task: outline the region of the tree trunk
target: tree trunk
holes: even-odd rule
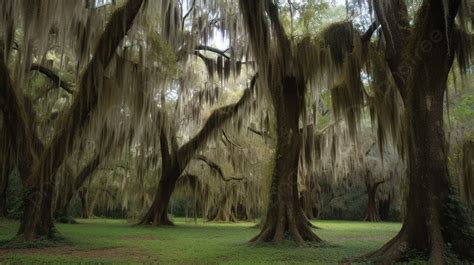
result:
[[[2,173],[2,180],[0,184],[0,218],[5,217],[6,217],[8,213],[7,211],[8,207],[7,202],[7,193],[9,182],[9,174],[8,170],[3,170],[4,172],[0,172],[1,173]]]
[[[277,139],[276,160],[272,175],[269,202],[265,220],[262,226],[260,234],[253,238],[250,242],[279,242],[285,239],[291,239],[295,241],[299,244],[304,244],[305,241],[321,241],[312,231],[304,214],[298,199],[298,188],[297,184],[298,176],[298,166],[302,142],[302,137],[299,128],[299,118],[303,95],[299,95],[297,91],[304,91],[304,82],[293,77],[286,77],[283,81],[281,92],[277,91],[273,92],[272,91],[277,122]]]
[[[381,221],[376,205],[375,196],[376,198],[377,189],[378,185],[366,183],[367,189],[368,200],[367,207],[365,213],[364,221],[375,222],[377,222]]]
[[[90,205],[89,210],[87,214],[87,216],[92,217],[94,216],[94,211],[97,204],[97,203],[99,196],[99,190],[97,190],[95,194],[91,204]]]
[[[236,222],[237,220],[232,209],[232,205],[230,201],[227,197],[226,194],[224,194],[220,204],[218,207],[217,212],[212,221],[219,222]]]
[[[301,206],[306,217],[310,220],[315,218],[313,210],[313,201],[311,196],[311,192],[307,190],[306,190],[301,193],[300,201],[301,199]]]
[[[78,193],[79,196],[81,200],[81,217],[85,219],[88,219],[90,216],[90,212],[88,200],[88,189],[86,188],[82,188]]]
[[[68,187],[64,193],[60,195],[59,196],[55,211],[54,212],[54,217],[56,221],[56,222],[65,223],[75,223],[75,222],[73,218],[69,216],[69,211],[70,203],[73,197],[73,191]]]
[[[29,189],[24,199],[25,207],[19,230],[17,234],[17,239],[28,241],[32,241],[41,238],[52,239],[56,237],[56,230],[54,226],[52,208],[53,203],[54,181],[55,181],[54,176],[49,178],[39,180],[33,189]]]
[[[176,169],[171,170],[166,170],[171,173],[163,175],[158,187],[155,198],[152,205],[145,216],[141,221],[140,224],[149,224],[154,226],[165,225],[174,225],[169,219],[167,210],[171,196],[175,186],[176,182],[180,174]]]
[[[445,11],[443,1],[439,0],[424,1],[420,11],[417,16],[417,24],[413,30],[412,43],[408,47],[413,48],[413,56],[407,56],[401,64],[407,66],[410,71],[403,81],[405,86],[400,88],[406,109],[406,121],[408,148],[408,169],[409,191],[407,201],[407,215],[402,228],[398,235],[380,249],[366,256],[384,263],[391,263],[402,260],[407,251],[414,250],[424,253],[429,254],[431,262],[435,264],[444,264],[447,251],[452,251],[460,257],[474,260],[474,238],[471,233],[471,229],[461,208],[458,201],[452,199],[453,195],[450,190],[451,184],[448,175],[446,141],[444,132],[443,113],[443,104],[444,96],[447,86],[447,80],[453,59],[452,50],[454,46],[447,37],[451,36],[454,21],[459,5],[459,1],[449,1],[446,6],[450,9]],[[383,30],[388,30],[389,26],[385,25]],[[393,74],[400,76],[400,71]],[[384,8],[376,5],[376,9]],[[450,248],[446,249],[449,244]]]

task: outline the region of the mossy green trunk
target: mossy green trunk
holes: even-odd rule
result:
[[[253,242],[277,242],[287,239],[291,239],[295,241],[299,244],[304,244],[305,241],[321,241],[312,231],[304,214],[299,201],[297,181],[298,179],[298,167],[300,154],[302,146],[302,136],[300,132],[299,123],[300,112],[303,104],[303,95],[299,94],[305,84],[303,80],[299,80],[294,77],[285,77],[281,86],[281,90],[273,92],[272,97],[273,97],[276,116],[277,146],[275,157],[275,165],[273,170],[271,182],[269,203],[263,225],[261,227],[261,233],[251,240]]]

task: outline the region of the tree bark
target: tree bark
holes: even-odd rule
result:
[[[78,193],[79,196],[81,201],[81,217],[85,219],[88,219],[90,216],[90,212],[88,200],[88,189],[84,187]]]
[[[104,157],[108,155],[112,149],[111,143],[107,143],[105,146],[105,150],[102,155],[100,151],[98,151],[95,157],[87,163],[85,167],[73,178],[76,181],[71,185],[67,185],[66,191],[61,194],[59,198],[58,206],[55,212],[55,216],[57,220],[62,218],[66,218],[66,220],[69,220],[69,208],[72,200],[75,194],[83,187],[85,182],[90,179],[101,163]],[[87,214],[82,214],[82,216],[89,216],[88,212]]]
[[[95,193],[92,201],[89,208],[89,213],[88,211],[87,216],[91,217],[95,216],[94,213],[97,203],[99,196],[99,190],[97,190],[96,193]]]
[[[113,14],[106,28],[99,41],[95,52],[81,79],[79,91],[69,111],[62,117],[60,129],[53,138],[50,145],[44,149],[38,162],[28,164],[29,173],[24,181],[27,191],[23,216],[17,236],[19,240],[31,241],[41,238],[53,239],[56,233],[54,226],[52,209],[53,195],[57,172],[66,157],[67,149],[71,144],[79,129],[87,123],[90,111],[95,108],[98,102],[99,84],[98,80],[102,79],[103,69],[112,59],[118,46],[130,28],[142,5],[143,0],[130,0]],[[31,133],[26,139],[33,138]],[[30,131],[25,129],[25,133]]]
[[[402,256],[410,250],[416,250],[429,255],[432,263],[437,264],[444,264],[447,251],[446,246],[451,245],[450,250],[462,258],[474,260],[474,239],[471,233],[466,231],[471,229],[465,219],[457,201],[450,201],[450,191],[451,183],[448,175],[446,142],[443,125],[443,105],[444,95],[447,88],[447,80],[453,59],[453,44],[450,38],[452,34],[454,19],[458,11],[460,1],[449,1],[447,5],[448,10],[444,11],[443,1],[439,0],[424,1],[417,16],[415,27],[406,50],[397,51],[398,54],[406,53],[407,58],[390,57],[389,64],[400,65],[392,68],[394,76],[398,76],[400,80],[399,89],[405,104],[407,116],[406,121],[408,148],[408,169],[409,191],[407,201],[407,215],[401,230],[398,235],[378,250],[364,257],[386,264],[404,260]],[[390,34],[391,29],[398,28],[398,24],[391,25],[385,24],[391,19],[386,19],[382,24],[386,37]],[[375,7],[376,11],[380,13],[383,6],[377,3]],[[408,71],[399,71],[403,65],[408,66]],[[398,14],[394,10],[390,10],[389,14]]]
[[[378,182],[373,184],[366,181],[366,183],[368,199],[367,207],[365,213],[364,221],[375,222],[380,222],[381,220],[376,205],[375,196],[376,198],[377,189],[378,187],[381,183]]]
[[[309,178],[306,176],[304,176],[305,187],[303,191],[300,192],[300,200],[301,206],[306,217],[310,220],[315,218],[313,210],[313,206],[314,206],[312,194],[311,189],[311,184]]]
[[[169,220],[168,213],[168,207],[170,199],[175,187],[176,181],[180,174],[178,170],[175,168],[173,169],[169,169],[164,171],[165,173],[160,181],[153,203],[151,207],[140,223],[141,224],[149,224],[155,226],[164,225],[168,225],[172,226],[174,224]]]
[[[212,221],[219,222],[236,222],[237,220],[234,213],[231,202],[228,198],[227,194],[223,194],[220,204],[218,206],[216,215],[212,218]]]
[[[299,127],[299,118],[303,100],[303,95],[299,94],[305,85],[304,81],[293,77],[286,77],[283,81],[281,90],[281,94],[276,91],[272,95],[274,102],[277,124],[277,140],[276,159],[271,181],[270,197],[265,220],[262,226],[260,234],[253,238],[250,242],[280,242],[288,237],[300,244],[304,244],[305,241],[322,241],[313,232],[310,227],[301,207],[298,198],[298,189],[297,184],[299,159],[302,146],[302,138]]]
[[[2,170],[1,174],[0,193],[0,218],[5,217],[7,217],[8,213],[7,196],[7,192],[9,184],[9,170]]]

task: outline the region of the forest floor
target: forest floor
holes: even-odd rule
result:
[[[110,263],[117,264],[150,263],[173,264],[328,264],[335,264],[346,258],[357,256],[376,249],[393,237],[401,227],[401,223],[374,223],[343,221],[312,221],[315,225],[321,228],[314,230],[327,244],[299,247],[289,242],[277,245],[270,244],[260,245],[252,245],[247,241],[259,232],[254,223],[244,222],[232,224],[205,222],[200,220],[196,223],[182,219],[175,219],[176,227],[151,227],[133,226],[124,220],[92,219],[88,220],[78,219],[79,225],[57,224],[58,230],[70,241],[70,245],[39,249],[0,249],[0,264],[51,263]],[[0,219],[0,241],[10,239],[14,236],[19,224],[15,222]]]

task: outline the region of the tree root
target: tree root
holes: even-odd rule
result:
[[[278,218],[270,222],[268,220],[259,234],[249,241],[253,243],[258,243],[271,242],[276,243],[281,242],[285,240],[291,240],[295,241],[299,245],[304,245],[308,242],[323,242],[311,229],[306,218],[297,221],[294,219],[285,217],[287,218]]]
[[[163,213],[155,214],[155,212],[150,210],[142,219],[137,225],[142,225],[161,226],[174,226],[173,222],[169,220],[167,213]]]
[[[378,264],[392,264],[398,261],[402,260],[403,255],[409,251],[408,245],[409,245],[405,238],[399,234],[399,235],[387,243],[381,248],[371,253],[355,258],[343,261],[343,263],[348,264],[355,262],[372,262]]]

